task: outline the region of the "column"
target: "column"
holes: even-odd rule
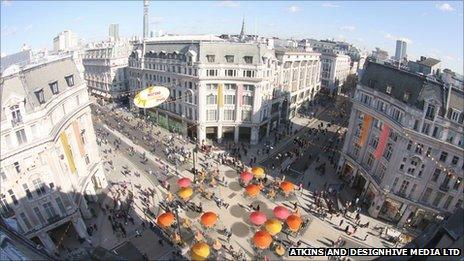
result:
[[[266,137],[269,137],[270,129],[271,128],[270,121],[267,123]]]
[[[89,238],[89,236],[86,229],[86,226],[82,218],[81,217],[77,217],[72,220],[72,225],[73,223],[74,228],[80,237],[85,239]]]
[[[206,140],[206,134],[205,127],[200,125],[197,125],[197,140],[201,145],[202,141]]]
[[[234,142],[237,143],[239,142],[239,126],[235,126],[234,133]]]
[[[381,194],[377,194],[379,195],[376,195],[368,210],[369,215],[374,218],[378,218],[377,217],[383,205],[386,197]]]
[[[254,145],[258,144],[259,140],[259,127],[255,126],[253,126],[252,128],[251,126],[250,144]]]
[[[92,202],[94,202],[98,200],[98,198],[96,194],[94,182],[94,178],[93,177],[85,189],[85,196],[90,199],[91,199]]]
[[[105,188],[109,185],[108,184],[105,174],[104,174],[102,166],[100,165],[97,171],[94,176],[95,182],[96,187],[99,188]]]
[[[47,232],[44,232],[38,235],[38,236],[40,240],[44,246],[47,251],[53,255],[57,252],[57,249],[55,244],[48,234]]]
[[[218,143],[222,143],[222,139],[223,135],[222,125],[218,125],[217,128],[217,141]]]
[[[366,180],[366,182],[363,188],[362,193],[360,197],[361,202],[364,198],[367,192],[369,186],[371,182],[368,180]]]
[[[92,218],[92,213],[91,213],[86,200],[85,197],[81,200],[79,207],[80,210],[82,215],[85,219],[89,219]]]

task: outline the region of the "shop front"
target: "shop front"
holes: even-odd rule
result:
[[[354,173],[354,167],[347,161],[345,161],[345,166],[344,164],[341,174],[342,181],[343,180],[347,182],[350,182],[352,180]]]
[[[399,202],[387,197],[384,202],[380,210],[379,217],[385,220],[390,221],[395,223],[398,222],[401,217],[401,211],[403,203]]]
[[[434,222],[437,216],[436,214],[418,208],[417,210],[412,213],[406,222],[406,225],[410,226],[412,229],[419,230],[423,231],[430,223]]]
[[[379,192],[372,183],[368,186],[366,193],[364,197],[364,203],[368,208],[372,204],[375,198],[375,197]]]

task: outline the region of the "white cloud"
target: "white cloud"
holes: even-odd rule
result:
[[[332,3],[328,3],[328,2],[326,3],[322,3],[322,5],[320,6],[327,8],[337,8],[340,6]]]
[[[15,35],[18,31],[18,28],[15,26],[3,26],[1,30],[1,33],[3,37]]]
[[[154,16],[155,17],[150,17],[150,24],[158,25],[159,24],[163,23],[165,21],[164,17]]]
[[[231,8],[235,8],[239,7],[239,3],[234,1],[221,1],[216,4],[217,6]]]
[[[33,26],[34,25],[30,24],[28,25],[25,27],[24,28],[25,33],[26,32],[30,31],[33,27]]]
[[[439,9],[441,11],[446,12],[450,12],[455,10],[450,4],[446,3],[440,3],[435,5],[437,9]]]
[[[2,0],[2,4],[4,7],[8,7],[12,5],[12,2],[9,0]]]
[[[383,36],[387,39],[390,40],[394,40],[394,41],[398,40],[402,40],[409,44],[412,44],[412,40],[408,38],[404,37],[396,36],[389,33],[387,33]]]
[[[352,32],[356,30],[356,27],[354,26],[342,26],[340,29],[344,31],[348,31]]]
[[[299,6],[293,5],[289,7],[288,8],[287,10],[292,13],[295,13],[301,11],[301,8]]]
[[[84,19],[84,17],[80,16],[75,18],[72,20],[74,23],[81,23]]]

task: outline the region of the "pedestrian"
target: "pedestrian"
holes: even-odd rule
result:
[[[311,181],[308,181],[308,186],[307,186],[309,190],[311,183]]]
[[[366,241],[368,237],[368,234],[366,234],[364,238],[364,241]]]
[[[339,224],[339,227],[341,227],[344,222],[344,220],[342,218]]]

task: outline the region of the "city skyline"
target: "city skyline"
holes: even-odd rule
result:
[[[241,21],[245,17],[247,33],[257,33],[264,36],[273,36],[283,38],[307,38],[345,40],[369,52],[376,47],[387,50],[393,57],[396,39],[405,39],[410,47],[408,53],[409,59],[417,59],[421,56],[429,56],[442,60],[445,66],[462,74],[463,40],[463,31],[462,2],[380,2],[359,4],[355,2],[256,2],[226,1],[178,2],[152,2],[150,10],[150,30],[174,34],[205,34],[240,33]],[[88,41],[103,40],[107,38],[108,26],[113,23],[119,23],[122,36],[128,37],[142,34],[142,2],[117,2],[110,5],[106,2],[34,2],[34,8],[30,8],[32,2],[2,1],[2,55],[18,52],[23,43],[35,48],[51,48],[53,38],[60,32],[67,29],[74,31],[79,37]],[[34,21],[26,19],[34,16]],[[446,38],[450,40],[439,41]]]

